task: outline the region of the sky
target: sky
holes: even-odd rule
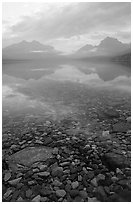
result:
[[[54,46],[58,50],[64,51],[66,53],[70,53],[74,51],[87,44],[95,45],[99,44],[101,40],[108,36],[116,38],[125,43],[131,43],[131,4],[127,2],[61,2],[42,3],[10,2],[6,2],[2,4],[2,21],[3,19],[2,28],[2,41],[3,47],[25,40],[29,41],[36,40],[44,44],[48,44]]]

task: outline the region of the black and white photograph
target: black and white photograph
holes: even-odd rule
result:
[[[105,2],[81,2],[71,1],[61,2],[25,1],[21,2],[3,1],[2,6],[2,115],[2,202],[123,202],[131,202],[131,2]]]

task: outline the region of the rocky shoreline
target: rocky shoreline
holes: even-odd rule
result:
[[[129,116],[124,122],[118,122],[113,125],[112,129],[103,131],[98,134],[86,134],[76,131],[68,131],[63,125],[54,123],[50,121],[46,121],[45,124],[34,127],[34,131],[25,131],[21,136],[12,138],[12,135],[8,133],[3,136],[3,157],[2,162],[3,166],[2,181],[3,202],[73,202],[127,202],[131,201],[131,129],[130,125],[131,119]]]

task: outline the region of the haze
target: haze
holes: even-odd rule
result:
[[[68,53],[70,53],[87,44],[97,45],[104,38],[108,36],[116,38],[124,43],[130,43],[130,29],[131,7],[130,3],[111,2],[91,3],[87,2],[81,3],[80,2],[74,3],[22,3],[11,3],[7,2],[3,4],[3,47],[25,40],[29,41],[36,40],[44,44],[48,44],[54,46],[58,50]]]

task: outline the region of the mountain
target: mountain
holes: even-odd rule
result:
[[[54,49],[54,47],[48,45],[44,45],[39,42],[34,40],[35,41],[28,42],[24,40],[24,41],[21,42],[16,44],[11,45],[5,48],[3,48],[2,53],[3,60],[4,59],[30,59],[43,58],[47,57],[56,56],[60,54],[60,52]]]
[[[116,38],[107,37],[101,41],[99,45],[95,46],[91,45],[85,45],[85,46],[80,48],[80,49],[76,51],[74,55],[78,57],[87,57],[104,56],[109,56],[107,57],[112,56],[123,55],[129,52],[130,49],[131,51],[131,45],[129,44],[123,43],[116,39]]]

